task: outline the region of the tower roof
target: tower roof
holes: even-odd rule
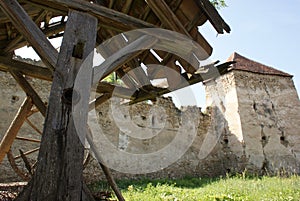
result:
[[[238,70],[251,72],[261,74],[272,75],[276,75],[288,77],[293,77],[293,76],[289,74],[271,67],[265,65],[255,61],[249,59],[235,52],[228,58],[228,61],[236,61],[236,63],[232,65],[231,71],[232,70]]]

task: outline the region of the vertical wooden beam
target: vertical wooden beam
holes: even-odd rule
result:
[[[32,102],[30,98],[28,97],[26,97],[24,101],[18,111],[14,119],[10,125],[3,138],[1,141],[0,146],[0,164],[5,156],[8,152],[21,127],[26,119],[28,112],[31,110],[32,106]]]
[[[17,82],[28,96],[31,97],[32,100],[34,104],[39,110],[43,116],[46,116],[46,112],[47,108],[45,104],[44,104],[42,100],[36,92],[32,87],[30,84],[20,72],[14,70],[10,70],[11,75],[12,75]]]
[[[83,83],[81,90],[86,91],[86,94],[80,94],[79,101],[82,101],[81,116],[83,117],[81,127],[86,128],[87,124],[88,104],[90,87],[91,87],[93,52],[96,40],[97,19],[85,13],[74,11],[70,11],[59,56],[54,74],[52,87],[51,89],[45,125],[41,142],[41,146],[38,158],[38,163],[36,171],[28,188],[30,193],[25,192],[23,195],[30,195],[26,198],[21,196],[19,200],[46,200],[50,201],[65,200],[79,201],[82,200],[82,192],[83,188],[82,183],[83,158],[84,148],[79,138],[78,131],[74,124],[74,114],[72,110],[72,104],[73,88],[75,83],[75,79],[80,68],[87,69],[86,76],[81,78]]]
[[[39,28],[28,15],[19,3],[15,0],[0,0],[0,6],[3,11],[10,19],[15,27],[24,37],[32,46],[37,53],[41,58],[44,63],[53,71],[56,64],[58,54],[56,50],[47,39],[43,32]]]

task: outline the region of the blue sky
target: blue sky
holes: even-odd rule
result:
[[[225,61],[234,51],[246,57],[264,64],[294,75],[293,79],[299,94],[300,88],[300,50],[300,39],[299,35],[300,31],[300,0],[289,0],[281,1],[277,0],[273,1],[269,0],[250,0],[246,1],[236,0],[226,0],[227,7],[218,11],[223,18],[230,26],[232,31],[228,34],[218,35],[211,25],[207,23],[199,29],[214,49],[211,59]]]
[[[300,50],[300,37],[298,36],[300,32],[300,0],[289,0],[281,1],[277,0],[273,1],[269,0],[250,0],[246,1],[238,0],[226,0],[227,7],[218,11],[223,18],[230,26],[232,31],[228,34],[222,34],[218,35],[212,25],[208,22],[199,28],[201,33],[213,47],[213,54],[209,59],[213,61],[218,60],[224,63],[232,53],[236,52],[250,59],[294,75],[293,79],[299,95],[300,89]],[[204,88],[201,84],[197,84],[192,87],[195,99],[190,99],[190,95],[191,91],[185,91],[186,96],[179,97],[180,93],[173,99],[182,99],[178,101],[184,104],[193,104],[196,98],[197,106],[205,107],[205,92]]]

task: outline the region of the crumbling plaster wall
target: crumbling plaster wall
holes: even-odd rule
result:
[[[291,172],[295,172],[299,173],[300,157],[300,102],[293,81],[291,77],[256,74],[248,72],[236,71],[234,73],[236,84],[239,108],[241,119],[241,123],[246,149],[246,153],[249,158],[249,166],[253,164],[253,168],[265,168],[269,171],[277,172],[282,169]]]
[[[206,84],[206,89],[208,105],[219,108],[219,110],[222,114],[228,125],[228,131],[225,129],[222,135],[228,145],[236,158],[237,170],[244,168],[251,172],[260,173],[266,171],[276,173],[281,170],[288,172],[300,172],[299,166],[300,122],[300,102],[291,77],[269,75],[265,75],[254,73],[234,70]]]

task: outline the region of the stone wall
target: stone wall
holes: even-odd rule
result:
[[[115,178],[129,178],[146,177],[158,178],[165,177],[170,178],[188,176],[207,176],[212,177],[225,174],[229,172],[241,172],[245,170],[256,173],[263,173],[264,171],[275,172],[283,168],[287,171],[300,173],[299,166],[300,149],[299,144],[300,117],[299,100],[291,78],[287,77],[255,74],[249,72],[233,71],[206,84],[207,102],[209,106],[204,114],[200,108],[194,106],[177,109],[170,98],[159,98],[156,102],[148,103],[141,103],[128,107],[126,115],[120,110],[112,110],[111,102],[107,102],[96,109],[97,122],[109,140],[118,150],[134,154],[145,154],[154,153],[168,146],[179,135],[188,136],[192,133],[188,126],[196,124],[197,129],[191,144],[187,150],[178,160],[162,170],[146,174],[138,174],[122,173],[118,171],[113,171]],[[1,139],[25,97],[25,95],[8,73],[0,73],[1,80],[0,134]],[[96,160],[92,159],[85,169],[84,174],[87,181],[94,181],[104,177],[99,167]],[[20,180],[12,170],[6,159],[0,165],[0,182]],[[27,78],[46,102],[51,86],[46,82]],[[19,135],[40,138],[34,130],[25,124]],[[13,150],[17,155],[18,149],[34,148],[37,144],[31,145],[15,141]],[[44,118],[38,113],[29,118],[41,130]],[[151,129],[150,138],[139,139],[130,135],[126,128],[141,136],[148,136]],[[132,124],[121,125],[120,122],[129,120]],[[97,134],[93,133],[93,139],[97,139]],[[187,129],[181,129],[186,125]]]
[[[180,109],[176,108],[174,104],[170,98],[160,98],[154,103],[140,103],[129,107],[129,119],[140,128],[140,135],[143,135],[143,130],[150,126],[154,128],[154,133],[152,138],[139,140],[129,136],[120,129],[120,125],[116,125],[116,116],[112,115],[112,112],[108,102],[97,108],[97,117],[99,124],[110,141],[120,150],[135,154],[148,153],[159,151],[171,143],[177,135],[189,136],[191,132],[189,129],[181,129],[185,126],[191,124],[196,125],[196,132],[187,151],[174,163],[162,170],[153,173],[134,175],[136,174],[125,174],[117,171],[113,171],[114,176],[118,178],[154,177],[158,178],[167,177],[180,177],[189,175],[200,176],[214,176],[226,173],[227,169],[232,165],[226,158],[226,154],[231,148],[224,152],[222,142],[219,144],[219,135],[214,134],[220,130],[217,121],[221,118],[217,109],[208,108],[206,112],[202,113],[200,108],[194,106]],[[25,95],[8,73],[0,73],[1,79],[1,108],[0,112],[1,118],[0,137],[2,138],[9,125],[25,97]],[[17,181],[21,179],[14,173],[6,158],[0,165],[0,182],[9,181]],[[89,181],[93,181],[103,177],[96,160],[92,159],[85,170],[85,178]],[[26,78],[43,98],[46,102],[50,89],[50,83],[38,80]],[[18,155],[18,149],[25,151],[36,147],[37,143],[25,143],[21,141],[15,140],[13,147],[14,155]],[[40,139],[40,135],[25,123],[19,132],[19,136],[26,136],[31,138]],[[42,131],[44,118],[38,112],[29,119]],[[18,160],[18,164],[21,168],[25,168],[22,160]],[[30,162],[32,161],[36,155],[29,155]],[[144,132],[145,136],[150,132]],[[155,131],[158,127],[159,132]]]

